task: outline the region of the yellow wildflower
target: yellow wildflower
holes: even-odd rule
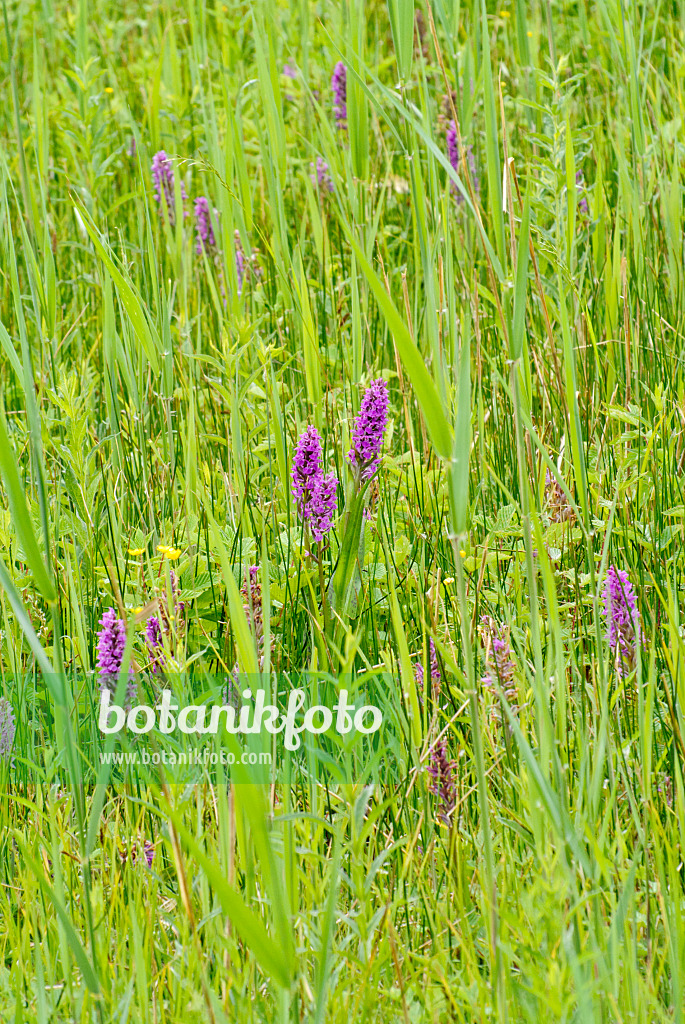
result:
[[[170,547],[166,545],[157,545],[157,551],[164,555],[167,559],[171,560],[175,560],[179,558],[181,554],[181,549]]]

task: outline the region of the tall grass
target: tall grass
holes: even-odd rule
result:
[[[0,180],[0,581],[2,690],[17,718],[13,760],[1,758],[0,1007],[7,1019],[85,1021],[682,1021],[685,971],[683,629],[685,411],[681,95],[684,20],[680,5],[613,2],[311,2],[65,3],[3,0]],[[323,769],[309,751],[269,779],[241,767],[230,783],[201,773],[186,788],[92,762],[99,696],[95,644],[102,612],[115,607],[129,627],[125,663],[138,668],[148,693],[156,685],[142,631],[150,610],[173,601],[172,569],[185,610],[165,640],[185,702],[213,699],[236,664],[280,700],[306,671],[310,696],[332,704],[346,679],[359,703],[379,704],[386,723],[376,742],[342,744]],[[339,516],[314,559],[292,500],[290,475],[296,439],[310,422],[322,433],[326,466],[337,473]],[[346,456],[365,387],[380,376],[389,384],[390,410],[381,471],[361,498]],[[610,565],[626,570],[635,588],[645,638],[633,671],[621,672],[606,638],[603,588]],[[515,691],[483,681],[492,664],[483,617],[509,633]],[[174,163],[175,189],[161,214],[149,175],[153,155],[163,148]],[[445,816],[429,774],[444,740],[454,780],[454,805]],[[347,66],[347,128],[336,126],[329,80],[339,59]],[[197,253],[192,200],[207,196],[216,247]],[[265,638],[256,635],[244,583],[250,566],[259,565]],[[446,131],[454,123],[461,159],[451,167]],[[316,157],[326,162],[332,190],[317,182]],[[431,640],[441,680],[431,684]]]

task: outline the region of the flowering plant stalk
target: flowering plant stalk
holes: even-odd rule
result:
[[[304,549],[310,557],[314,557],[317,563],[324,621],[324,632],[328,635],[330,628],[330,614],[323,574],[322,541],[333,525],[333,518],[337,509],[337,479],[334,473],[324,474],[322,466],[322,444],[320,435],[314,426],[308,426],[300,438],[294,455],[291,475],[292,483],[292,492],[298,515],[303,524]],[[316,554],[312,555],[312,548],[316,543]]]
[[[333,95],[333,106],[336,123],[339,131],[345,131],[347,127],[347,70],[345,65],[342,61],[338,61],[335,66],[332,76],[331,83],[331,87]]]
[[[613,653],[618,677],[623,678],[636,668],[639,647],[644,642],[637,603],[637,596],[626,571],[611,565],[607,572],[603,595],[604,599],[604,613],[607,631],[606,638]]]
[[[101,691],[108,690],[113,694],[117,693],[126,645],[126,624],[117,614],[115,608],[110,608],[103,615],[100,621],[100,628],[97,641],[97,664]],[[133,667],[129,666],[128,679],[125,690],[125,706],[130,708],[136,693]]]
[[[365,497],[368,486],[375,477],[380,467],[384,433],[387,424],[388,398],[387,385],[381,377],[371,382],[362,399],[359,414],[355,421],[351,444],[347,457],[352,473],[347,499],[340,554],[336,571],[330,590],[331,602],[338,615],[343,616],[349,608],[355,567],[363,564],[363,536]],[[336,634],[341,638],[342,622]]]

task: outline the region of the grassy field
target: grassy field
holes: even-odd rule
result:
[[[679,1022],[685,1020],[684,545],[685,380],[682,168],[684,156],[685,5],[671,0],[425,0],[289,0],[110,0],[3,0],[0,31],[0,607],[0,1016],[7,1021],[171,1024],[201,1022]],[[384,724],[374,735],[324,736],[321,758],[309,743],[287,756],[280,736],[260,740],[275,756],[271,771],[208,772],[160,781],[135,766],[99,764],[98,701],[133,669],[127,700],[153,701],[167,684],[180,702],[240,701],[237,674],[265,686],[281,707],[298,685],[312,702],[333,706],[344,683],[356,704],[380,707]]]

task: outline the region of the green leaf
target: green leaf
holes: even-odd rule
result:
[[[301,251],[298,246],[294,260],[294,273],[292,282],[298,302],[298,310],[302,324],[302,336],[305,371],[305,379],[307,395],[317,428],[321,430],[322,420],[321,383],[319,368],[320,357],[316,334],[316,329],[309,299],[308,288]]]
[[[414,0],[388,0],[388,10],[400,79],[405,81],[410,77],[412,64],[414,33]]]
[[[355,239],[351,226],[341,217],[346,234],[364,274],[385,317],[423,413],[428,431],[438,455],[446,459],[450,457],[452,448],[451,430],[445,415],[434,383],[426,367],[424,358],[411,336],[393,301]]]
[[[502,267],[506,267],[506,252],[500,156],[500,148],[497,129],[495,97],[486,2],[482,0],[481,6],[482,50],[482,58],[484,69],[484,96],[485,134],[487,161],[488,189],[495,232],[498,257]]]
[[[234,578],[220,530],[208,507],[205,507],[206,512],[218,554],[226,587],[229,607],[229,614],[238,650],[241,672],[247,674],[251,677],[256,677],[259,673],[258,661],[253,638],[244,612],[242,596]]]
[[[75,200],[75,208],[98,254],[110,273],[135,332],[151,365],[152,373],[159,374],[158,352],[161,347],[156,331],[152,328],[143,308],[143,304],[132,286],[116,266],[108,248],[103,242],[99,232],[85,208]]]
[[[562,801],[545,776],[531,748],[524,737],[517,720],[501,690],[499,685],[495,679],[496,687],[522,758],[527,766],[547,814],[549,824],[566,845],[588,878],[593,878],[592,865],[586,850],[582,846],[568,813],[564,807]]]
[[[326,1010],[326,996],[331,966],[332,954],[331,948],[335,925],[337,900],[340,878],[340,865],[342,854],[342,847],[339,834],[335,835],[333,855],[331,860],[328,885],[329,889],[324,914],[320,942],[320,952],[317,973],[315,1024],[324,1024]]]
[[[29,514],[24,493],[6,426],[4,411],[0,411],[0,469],[7,493],[12,521],[29,566],[41,595],[49,604],[56,600],[55,587],[46,567],[35,535]]]
[[[354,62],[357,66],[357,75],[347,77],[347,109],[348,133],[353,174],[360,182],[367,179],[369,167],[369,143],[368,100],[363,86],[362,69],[364,40],[367,23],[363,0],[353,0],[349,6],[349,36],[356,52],[350,52],[348,63]]]
[[[41,889],[53,905],[65,931],[68,944],[90,992],[97,996],[100,992],[100,987],[97,975],[82,945],[72,922],[63,904],[47,881],[40,866],[28,852],[19,832],[13,829],[14,838],[37,881]]]
[[[349,597],[349,592],[358,555],[361,533],[363,526],[364,490],[357,494],[353,494],[349,501],[349,512],[346,518],[345,528],[335,574],[332,583],[333,600],[331,604],[338,615],[345,616]]]
[[[397,646],[403,692],[407,695],[409,703],[411,735],[414,746],[418,749],[421,743],[421,715],[416,688],[414,668],[412,664],[403,624],[402,616],[391,572],[388,577],[391,618]],[[391,564],[387,539],[384,533],[383,540],[386,562],[387,566]]]
[[[23,385],[24,374],[22,366],[10,337],[3,324],[0,321],[0,342],[17,376],[19,383]]]
[[[530,204],[530,197],[528,194],[525,200],[520,232],[518,242],[518,247],[514,302],[513,324],[511,338],[511,358],[517,360],[521,355],[524,342],[529,252]]]
[[[449,490],[453,532],[458,535],[466,532],[469,492],[469,467],[471,443],[470,351],[470,321],[467,305],[464,310],[461,348],[459,358],[459,375],[458,402],[454,441],[454,450],[449,472]]]
[[[288,950],[272,939],[260,917],[248,907],[239,892],[232,887],[224,876],[219,866],[210,860],[176,815],[170,812],[170,816],[184,845],[202,869],[221,904],[223,911],[229,918],[243,942],[247,945],[262,968],[280,987],[287,988],[291,985],[292,965]]]
[[[55,675],[54,669],[34,630],[25,608],[2,559],[0,557],[0,585],[6,593],[17,620],[23,631],[40,667],[47,681],[51,680]]]

